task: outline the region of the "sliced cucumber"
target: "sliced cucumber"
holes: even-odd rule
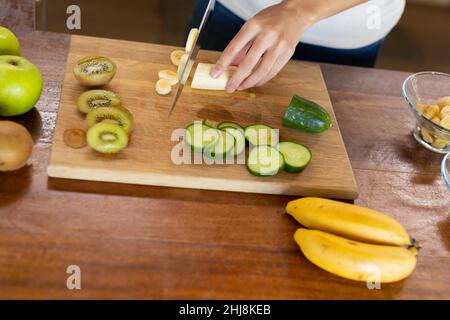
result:
[[[247,160],[247,168],[250,173],[257,176],[272,176],[277,174],[281,170],[283,170],[285,163],[283,156],[278,150],[271,146],[267,145],[261,146],[256,146],[251,149],[249,156]]]
[[[210,157],[219,159],[228,156],[233,156],[234,154],[235,139],[233,135],[223,130],[212,129],[216,131],[219,137],[217,143],[211,144],[204,149],[205,154]]]
[[[244,130],[240,125],[234,122],[229,121],[225,121],[218,124],[217,127],[218,129],[231,128],[239,129]]]
[[[201,152],[208,147],[213,147],[218,141],[220,137],[219,130],[210,127],[206,125],[199,121],[197,121],[187,126],[185,134],[185,141],[187,145],[191,147],[193,151]]]
[[[238,156],[244,152],[245,150],[246,142],[245,138],[244,131],[243,129],[238,129],[234,127],[222,127],[221,130],[225,131],[234,137],[235,141],[234,147],[233,150],[233,154],[234,156]]]
[[[312,157],[311,151],[306,147],[302,145],[296,143],[290,142],[280,142],[279,145],[279,150],[283,156],[285,161],[285,165],[284,170],[292,173],[296,173],[300,172],[306,168],[310,162]]]
[[[212,128],[217,128],[218,122],[212,120],[204,119],[202,123],[207,126],[211,127]]]
[[[253,146],[263,145],[267,145],[276,146],[279,140],[278,134],[278,130],[273,129],[269,126],[262,124],[254,124],[246,127],[244,132],[246,140]]]

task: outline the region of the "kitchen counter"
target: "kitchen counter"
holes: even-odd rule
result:
[[[70,39],[69,35],[35,31],[21,36],[22,54],[39,67],[45,80],[44,90],[36,110],[16,119],[31,130],[36,141],[30,165],[16,172],[0,174],[0,298],[123,298],[304,299],[450,299],[450,194],[440,178],[440,155],[429,152],[416,143],[410,133],[414,120],[401,96],[401,86],[408,73],[323,64],[322,68],[361,194],[355,203],[392,214],[422,245],[415,272],[403,282],[382,285],[381,290],[368,290],[365,284],[342,279],[313,266],[302,254],[293,240],[293,235],[299,225],[283,211],[291,197],[168,188],[55,179],[49,179],[46,172]],[[81,290],[67,290],[68,265],[78,265],[81,270]]]

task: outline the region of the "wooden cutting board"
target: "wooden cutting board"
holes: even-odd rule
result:
[[[171,63],[169,56],[174,47],[142,43],[78,36],[72,36],[59,110],[48,171],[50,177],[150,185],[259,193],[313,196],[347,199],[355,199],[358,193],[352,170],[321,72],[319,64],[291,61],[278,76],[263,87],[229,95],[224,92],[196,90],[186,86],[175,111],[168,120],[167,113],[173,93],[168,96],[160,96],[153,90],[158,77],[158,71],[164,69],[177,70]],[[280,129],[280,140],[302,143],[312,150],[313,158],[309,167],[300,174],[281,173],[272,177],[256,177],[249,174],[244,165],[174,164],[171,159],[172,148],[180,142],[170,140],[174,129],[184,128],[193,121],[203,119],[218,121],[232,120],[245,126],[254,123],[264,123]],[[102,155],[88,148],[72,149],[63,144],[63,132],[69,128],[86,128],[84,117],[76,110],[76,99],[85,89],[74,78],[72,70],[76,61],[88,55],[102,55],[110,58],[119,66],[114,80],[106,88],[119,94],[125,107],[134,114],[135,128],[128,148],[117,155]],[[282,118],[294,93],[323,105],[333,117],[333,127],[325,133],[318,135],[302,133],[282,126]],[[219,53],[206,51],[199,54],[199,61],[214,63]]]

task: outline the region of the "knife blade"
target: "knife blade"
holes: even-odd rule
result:
[[[186,82],[189,77],[191,71],[194,63],[200,50],[200,41],[203,36],[205,28],[211,13],[214,9],[216,0],[209,0],[208,4],[200,25],[199,29],[199,33],[196,40],[192,50],[189,52],[188,56],[187,61],[182,70],[177,89],[172,100],[171,106],[168,113],[167,117],[171,117],[170,116],[174,110],[184,88]]]

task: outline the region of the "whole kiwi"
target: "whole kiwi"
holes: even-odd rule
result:
[[[118,125],[124,129],[127,134],[131,132],[133,128],[133,117],[131,113],[127,109],[123,107],[101,107],[93,110],[88,113],[86,117],[87,123],[89,128],[100,122],[106,122]]]
[[[117,70],[116,64],[107,57],[97,56],[89,56],[82,59],[77,62],[74,68],[74,74],[76,79],[83,85],[89,87],[96,87],[105,85],[111,81],[115,74]]]
[[[100,122],[89,128],[87,135],[87,142],[89,146],[98,152],[107,154],[116,153],[122,150],[128,146],[129,139],[128,135],[122,127],[116,124],[104,122]]]
[[[21,125],[11,121],[0,121],[0,171],[13,171],[22,168],[27,162],[32,152],[33,146],[33,140],[26,128]]]
[[[121,105],[121,101],[119,97],[114,92],[106,90],[102,90],[96,89],[98,90],[90,90],[83,93],[78,97],[77,102],[77,106],[79,111],[83,113],[88,113],[94,109],[101,107],[118,107]]]

